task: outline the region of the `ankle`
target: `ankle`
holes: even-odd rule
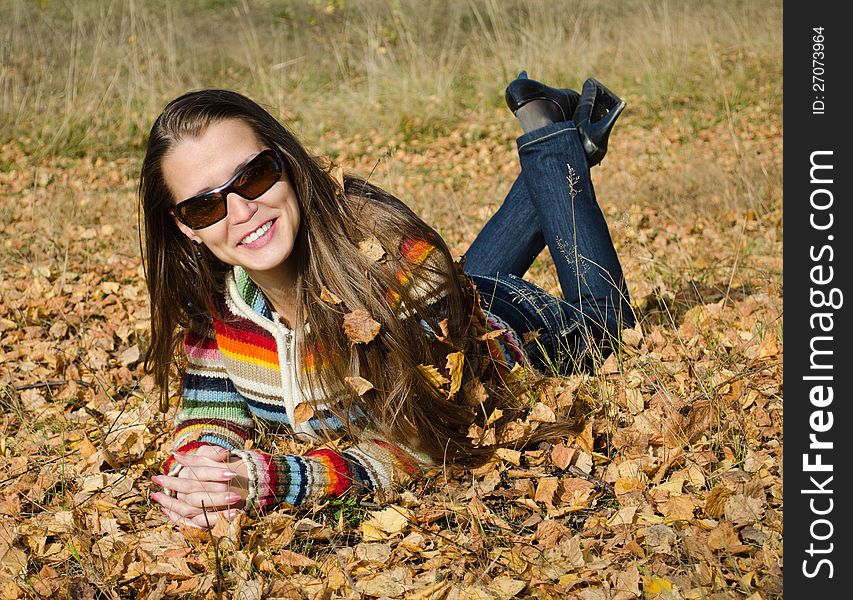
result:
[[[520,107],[515,114],[519,121],[524,133],[526,133],[553,123],[563,120],[562,112],[559,107],[549,100],[537,99],[529,102]]]

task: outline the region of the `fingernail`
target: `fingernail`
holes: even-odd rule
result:
[[[238,476],[238,474],[237,473],[230,470],[226,470],[222,472],[222,477],[226,479],[230,479]]]
[[[228,519],[232,519],[242,512],[241,510],[237,509],[233,509],[228,512]]]
[[[162,481],[159,476],[156,476],[156,475],[151,478],[154,483],[158,485],[162,485]]]
[[[226,502],[229,503],[234,503],[239,501],[242,499],[240,495],[237,494],[232,492],[233,493],[228,493],[226,497]]]

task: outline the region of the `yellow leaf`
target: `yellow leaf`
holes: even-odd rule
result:
[[[460,388],[462,383],[463,369],[465,357],[464,353],[462,351],[447,354],[447,361],[446,366],[451,378],[450,385],[449,396],[452,397]]]
[[[503,416],[503,412],[500,408],[495,408],[489,416],[486,423],[487,426],[493,424]]]
[[[324,286],[321,291],[320,298],[324,302],[335,305],[339,304],[343,301]]]
[[[379,527],[367,521],[363,521],[359,528],[364,541],[379,541],[387,539],[388,535],[382,531]]]
[[[671,592],[673,588],[673,584],[669,581],[656,576],[644,576],[644,589],[647,594],[655,595],[663,593],[664,591]]]
[[[520,465],[521,452],[507,448],[499,448],[495,451],[495,455],[499,458],[516,466]]]
[[[559,479],[556,477],[543,477],[539,479],[535,494],[534,500],[538,502],[543,502],[549,505],[553,505],[553,498],[559,485]]]
[[[438,370],[435,366],[419,364],[418,368],[420,371],[434,387],[439,388],[444,384],[450,382]]]
[[[386,533],[392,534],[401,532],[413,517],[408,509],[398,506],[390,506],[382,510],[371,512],[368,521],[371,525]]]

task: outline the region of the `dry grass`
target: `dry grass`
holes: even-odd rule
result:
[[[32,2],[0,0],[0,216],[0,449],[5,461],[0,469],[0,589],[6,597],[214,597],[219,574],[228,594],[251,593],[261,579],[281,597],[372,597],[384,575],[404,581],[405,598],[435,585],[436,597],[507,597],[513,587],[502,578],[524,583],[517,597],[741,599],[781,598],[781,2],[508,2],[323,1],[301,2]],[[313,149],[372,179],[410,203],[461,254],[507,191],[518,169],[513,145],[518,126],[503,105],[503,87],[523,67],[535,78],[576,88],[593,73],[628,101],[603,164],[592,171],[596,189],[621,258],[643,333],[591,376],[546,381],[531,398],[560,409],[568,400],[589,409],[590,429],[566,445],[576,451],[570,463],[608,484],[563,514],[581,477],[565,468],[560,441],[476,472],[433,473],[393,501],[411,512],[403,529],[372,546],[360,522],[378,507],[354,499],[280,513],[222,535],[219,546],[173,534],[147,500],[149,478],[169,448],[168,418],[156,413],[156,396],[132,352],[146,343],[147,309],[136,244],[134,187],[146,130],[164,102],[192,87],[233,87],[264,102],[299,131]],[[537,259],[528,278],[556,294],[560,292],[548,254]],[[308,516],[328,530],[296,522]]]

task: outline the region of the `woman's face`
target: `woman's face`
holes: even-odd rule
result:
[[[300,212],[295,193],[286,175],[282,173],[282,178],[266,192],[251,202],[232,192],[227,197],[227,215],[222,220],[207,227],[195,230],[177,221],[179,229],[189,238],[204,245],[218,258],[228,264],[242,267],[251,275],[270,275],[277,270],[286,273],[286,264],[292,253],[300,222]],[[163,159],[162,169],[165,180],[177,203],[227,182],[254,157],[266,148],[256,137],[248,125],[238,120],[230,119],[211,124],[199,137],[181,139]]]

